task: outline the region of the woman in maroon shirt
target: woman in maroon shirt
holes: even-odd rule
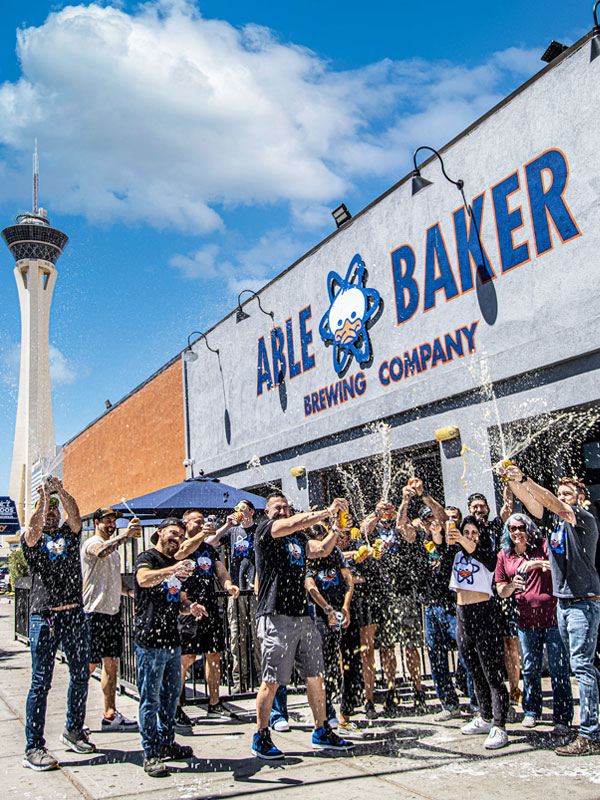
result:
[[[542,706],[541,674],[544,641],[546,643],[552,688],[554,732],[561,735],[567,732],[573,716],[573,706],[568,655],[558,631],[556,616],[556,599],[552,593],[552,582],[546,541],[542,537],[532,519],[525,514],[513,514],[505,523],[501,548],[497,561],[495,576],[497,591],[501,597],[508,597],[515,593],[519,612],[518,623],[518,636],[523,652],[523,682],[524,688],[522,705],[525,715],[523,722],[524,727],[533,727],[541,720]]]

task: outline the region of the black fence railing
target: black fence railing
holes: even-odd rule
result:
[[[251,622],[254,613],[253,594],[252,590],[242,590],[239,600],[235,601],[224,591],[217,591],[218,612],[221,617],[225,635],[225,646],[221,661],[221,697],[226,700],[233,697],[253,696],[260,684],[259,665],[255,656],[255,627]],[[134,644],[134,604],[131,598],[124,596],[120,599],[123,624],[122,656],[119,662],[119,691],[138,697]],[[15,582],[15,638],[29,644],[29,597],[32,578],[17,578]],[[204,676],[204,658],[200,655],[188,674],[186,682],[186,703],[207,703],[208,691]],[[404,680],[408,677],[405,649],[400,647],[399,673]],[[426,650],[422,645],[421,654],[424,676],[429,677],[430,670]],[[294,688],[302,689],[302,682],[296,673],[291,681]],[[134,575],[124,575],[123,580],[132,588]],[[375,684],[382,688],[385,683],[381,672]],[[451,650],[450,659],[453,671],[456,665],[455,653]],[[64,656],[59,649],[59,657],[64,660]],[[232,629],[236,635],[233,640],[231,635]]]

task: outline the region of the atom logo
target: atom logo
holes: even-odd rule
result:
[[[374,289],[364,287],[365,264],[357,253],[353,258],[343,279],[334,271],[328,272],[327,285],[330,304],[329,308],[320,321],[319,332],[324,343],[333,342],[333,365],[338,374],[343,372],[353,356],[360,366],[369,361],[371,355],[370,344],[367,329],[367,323],[377,311],[381,301],[380,294]]]

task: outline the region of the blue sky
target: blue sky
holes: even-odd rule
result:
[[[330,211],[343,201],[355,213],[410,171],[412,150],[424,143],[439,147],[544,66],[539,57],[552,38],[569,45],[592,27],[592,2],[579,0],[431,3],[293,1],[285,3],[152,0],[146,3],[114,2],[73,4],[32,2],[4,7],[0,43],[0,218],[3,227],[31,204],[31,152],[37,136],[40,162],[40,205],[47,207],[51,223],[68,233],[70,242],[59,262],[50,328],[54,412],[57,443],[68,440],[104,411],[104,399],[118,400],[182,349],[191,330],[207,330],[234,307],[241,288],[258,288],[334,230]],[[7,493],[16,410],[20,323],[12,257],[4,249],[0,277],[3,302],[0,307],[0,454],[0,496]]]

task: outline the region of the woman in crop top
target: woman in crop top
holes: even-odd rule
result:
[[[484,746],[488,749],[498,749],[508,744],[505,726],[509,702],[508,693],[503,681],[504,669],[504,656],[502,623],[497,605],[492,599],[492,584],[496,562],[496,555],[488,532],[474,516],[466,516],[459,530],[449,531],[447,535],[449,553],[455,552],[449,587],[457,593],[457,642],[459,651],[472,677],[480,712],[471,722],[461,728],[464,735],[487,734]]]

